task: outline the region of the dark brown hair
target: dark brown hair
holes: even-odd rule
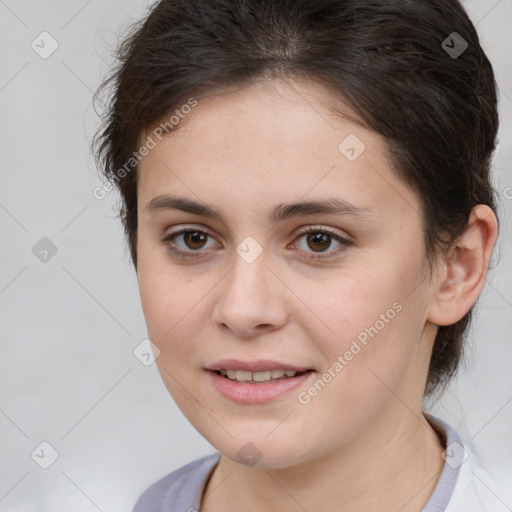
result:
[[[360,123],[383,137],[395,172],[418,195],[422,207],[426,253],[431,263],[440,251],[445,251],[464,231],[472,208],[480,203],[497,211],[489,174],[498,126],[496,84],[492,67],[480,45],[477,33],[466,12],[457,0],[181,0],[162,0],[127,34],[118,51],[118,64],[98,92],[109,91],[112,100],[104,114],[104,123],[94,139],[96,155],[104,176],[120,191],[122,202],[120,212],[133,262],[137,266],[136,242],[137,230],[137,166],[132,159],[133,172],[126,165],[136,151],[142,133],[186,103],[192,97],[199,99],[228,88],[241,87],[264,77],[301,78],[319,82],[338,92],[359,118]],[[471,316],[471,309],[461,320],[450,326],[439,327],[432,354],[426,388],[427,396],[444,387],[457,370]]]

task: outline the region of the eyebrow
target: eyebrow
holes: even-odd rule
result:
[[[371,210],[364,206],[353,204],[343,199],[337,198],[329,198],[324,200],[306,201],[276,204],[269,213],[269,221],[277,222],[296,217],[306,216],[316,214],[330,214],[356,216],[365,219],[369,219],[374,217]],[[210,205],[198,202],[188,198],[169,196],[156,196],[146,204],[144,211],[153,212],[169,210],[177,210],[196,215],[219,220],[223,223],[227,224],[225,217],[219,210]]]

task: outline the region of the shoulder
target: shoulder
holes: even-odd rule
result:
[[[492,475],[489,471],[482,466],[476,455],[473,451],[466,449],[466,460],[462,463],[456,487],[446,510],[446,512],[465,512],[469,510],[473,512],[504,512],[509,510],[504,501],[505,494],[497,480]]]
[[[453,496],[445,512],[465,512],[469,510],[476,512],[504,512],[509,510],[504,501],[505,493],[497,479],[483,466],[476,452],[468,445],[465,446],[465,459],[461,466],[458,481]]]
[[[445,469],[451,473],[455,470],[455,476],[451,496],[445,508],[440,509],[446,512],[505,512],[509,510],[503,500],[505,494],[498,481],[483,465],[477,450],[470,440],[462,438],[445,422],[437,418],[430,416],[437,424],[441,425],[447,436],[447,444],[445,452]]]
[[[207,480],[220,458],[220,454],[216,453],[195,460],[170,473],[159,480],[146,489],[138,499],[132,511],[133,512],[169,512],[175,510],[181,510],[184,512],[190,512],[197,511],[204,487]]]

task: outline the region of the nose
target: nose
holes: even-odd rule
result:
[[[278,329],[283,326],[287,318],[286,300],[284,295],[286,290],[275,271],[269,267],[265,253],[250,264],[235,253],[233,267],[222,281],[222,285],[216,287],[219,298],[214,309],[213,321],[224,329],[228,329],[240,337],[248,338],[260,335]]]

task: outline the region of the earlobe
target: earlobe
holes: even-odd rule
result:
[[[496,216],[490,207],[480,204],[473,208],[465,231],[457,241],[442,265],[443,275],[438,284],[428,318],[430,322],[440,326],[453,324],[460,320],[475,303],[484,286],[492,251],[496,242],[498,229]]]

